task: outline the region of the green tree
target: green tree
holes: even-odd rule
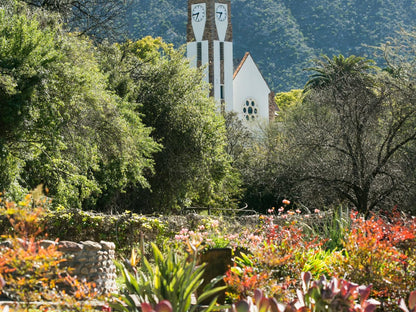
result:
[[[226,151],[226,141],[224,119],[217,111],[214,101],[208,98],[208,86],[203,82],[201,70],[191,69],[182,51],[175,50],[172,46],[165,43],[159,38],[147,37],[135,42],[129,42],[104,49],[103,56],[103,66],[107,66],[113,89],[122,97],[133,99],[138,104],[137,113],[141,115],[145,124],[153,129],[151,134],[154,140],[162,144],[162,150],[155,155],[155,174],[148,176],[151,189],[135,188],[130,196],[135,196],[134,210],[166,212],[189,206],[215,207],[233,205],[233,195],[237,192],[238,180],[237,175],[231,166],[231,160]],[[118,49],[118,58],[109,57],[115,54],[110,49]],[[120,72],[128,73],[128,77],[124,76]]]
[[[98,41],[106,39],[114,41],[118,41],[125,38],[127,30],[126,27],[126,12],[131,4],[132,0],[42,0],[20,0],[32,7],[44,9],[59,15],[70,31],[74,31],[82,36],[86,35]]]
[[[11,4],[8,9],[0,11],[0,42],[1,94],[0,144],[1,148],[0,168],[3,168],[0,189],[10,190],[15,184],[17,189],[24,188],[32,189],[40,183],[45,184],[57,203],[75,207],[92,204],[99,198],[110,198],[130,185],[148,185],[143,172],[152,169],[152,154],[158,147],[150,137],[150,129],[145,127],[129,102],[122,99],[107,89],[107,78],[101,71],[95,56],[95,50],[88,40],[66,34],[49,14],[43,11],[35,12],[20,4]]]
[[[305,91],[324,88],[328,86],[336,86],[340,88],[344,88],[344,79],[348,79],[351,83],[351,77],[354,79],[359,77],[364,81],[371,78],[367,73],[372,67],[373,61],[365,58],[352,55],[346,58],[343,55],[335,56],[332,59],[323,54],[322,59],[315,59],[316,66],[306,70],[313,71],[305,86]],[[355,81],[359,83],[360,79]]]
[[[289,110],[292,109],[298,104],[302,101],[302,96],[303,90],[299,89],[295,89],[288,92],[281,92],[276,94],[275,99],[277,106],[279,108],[278,117],[278,121],[282,121]]]

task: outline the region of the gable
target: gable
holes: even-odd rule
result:
[[[246,51],[246,53],[239,65],[235,70],[233,78],[234,82],[234,86],[242,84],[250,89],[256,89],[260,88],[263,92],[268,93],[272,92],[271,91],[268,85],[260,71],[257,65],[254,61],[250,53]]]
[[[247,125],[255,126],[262,122],[268,122],[270,118],[270,100],[272,93],[265,80],[250,54],[251,53],[246,53],[240,64],[234,72],[233,87],[233,109],[239,116],[242,120],[247,121]]]

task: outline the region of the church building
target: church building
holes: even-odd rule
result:
[[[188,0],[187,48],[187,56],[192,66],[197,67],[204,66],[206,81],[211,84],[210,96],[214,97],[218,104],[221,111],[233,111],[250,128],[255,128],[272,120],[277,109],[274,99],[274,95],[255,63],[251,55],[247,52],[235,70],[234,64],[230,0]]]

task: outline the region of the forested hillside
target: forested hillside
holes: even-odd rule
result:
[[[310,60],[324,54],[331,56],[339,54],[373,57],[373,51],[371,46],[378,45],[389,37],[395,36],[395,32],[400,28],[411,29],[416,25],[416,3],[412,0],[395,1],[391,0],[238,0],[232,0],[232,15],[234,42],[234,57],[239,60],[246,51],[250,51],[273,90],[277,92],[304,87],[308,74],[303,69],[310,66]],[[135,0],[128,16],[130,37],[137,39],[147,35],[160,36],[166,41],[179,46],[185,43],[187,17],[186,12],[187,0]]]

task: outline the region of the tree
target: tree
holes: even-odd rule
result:
[[[163,146],[161,151],[155,155],[155,173],[147,175],[151,189],[134,188],[127,195],[132,203],[132,209],[144,212],[170,212],[180,208],[192,206],[213,207],[233,205],[233,198],[237,191],[238,181],[237,175],[231,166],[231,160],[225,149],[226,141],[224,119],[217,111],[214,101],[208,98],[208,86],[203,83],[202,71],[191,68],[182,51],[178,51],[158,38],[147,37],[135,42],[129,41],[120,45],[114,45],[103,50],[103,65],[107,68],[111,81],[112,87],[120,97],[126,97],[137,103],[137,113],[141,115],[145,124],[153,129],[151,134],[152,138]],[[118,52],[107,52],[115,48]],[[126,72],[127,76],[119,73]],[[115,59],[112,55],[119,55]]]
[[[331,59],[325,55],[320,59],[316,59],[314,63],[318,66],[306,69],[314,72],[310,77],[305,86],[305,91],[313,89],[321,89],[331,85],[335,85],[341,88],[344,88],[344,79],[349,79],[351,75],[357,77],[361,77],[362,80],[370,79],[370,76],[365,73],[371,70],[373,61],[365,58],[352,55],[346,58],[343,55],[335,56]]]
[[[114,41],[119,41],[125,37],[126,31],[126,11],[132,0],[21,0],[33,7],[40,8],[59,14],[63,20],[69,27],[71,31],[75,31],[82,35],[86,35],[99,41],[106,39]]]
[[[294,106],[298,104],[302,101],[303,91],[304,90],[299,89],[295,89],[288,92],[281,92],[276,94],[275,99],[276,104],[279,109],[278,118],[279,122],[283,120],[286,113]]]
[[[34,12],[19,4],[12,4],[5,10],[0,10],[0,94],[0,130],[0,147],[2,152],[0,156],[0,168],[6,169],[1,171],[0,190],[17,190],[32,189],[41,183],[47,186],[56,203],[74,207],[94,205],[98,198],[110,198],[127,187],[133,185],[148,186],[143,172],[152,169],[152,153],[156,151],[158,146],[150,137],[150,129],[144,126],[131,104],[107,90],[107,77],[101,72],[92,44],[87,40],[67,34],[59,27],[57,21],[45,12]]]
[[[416,140],[416,123],[415,88],[402,79],[398,79],[384,72],[376,71],[368,60],[353,56],[346,58],[339,56],[332,59],[326,57],[318,62],[311,79],[307,84],[305,98],[301,106],[291,113],[284,126],[284,150],[291,154],[285,157],[286,168],[290,168],[291,180],[296,187],[294,189],[304,202],[317,205],[346,202],[357,208],[359,212],[366,214],[377,208],[389,208],[399,203],[406,191],[413,183],[413,179],[409,180],[403,167],[405,149]]]

